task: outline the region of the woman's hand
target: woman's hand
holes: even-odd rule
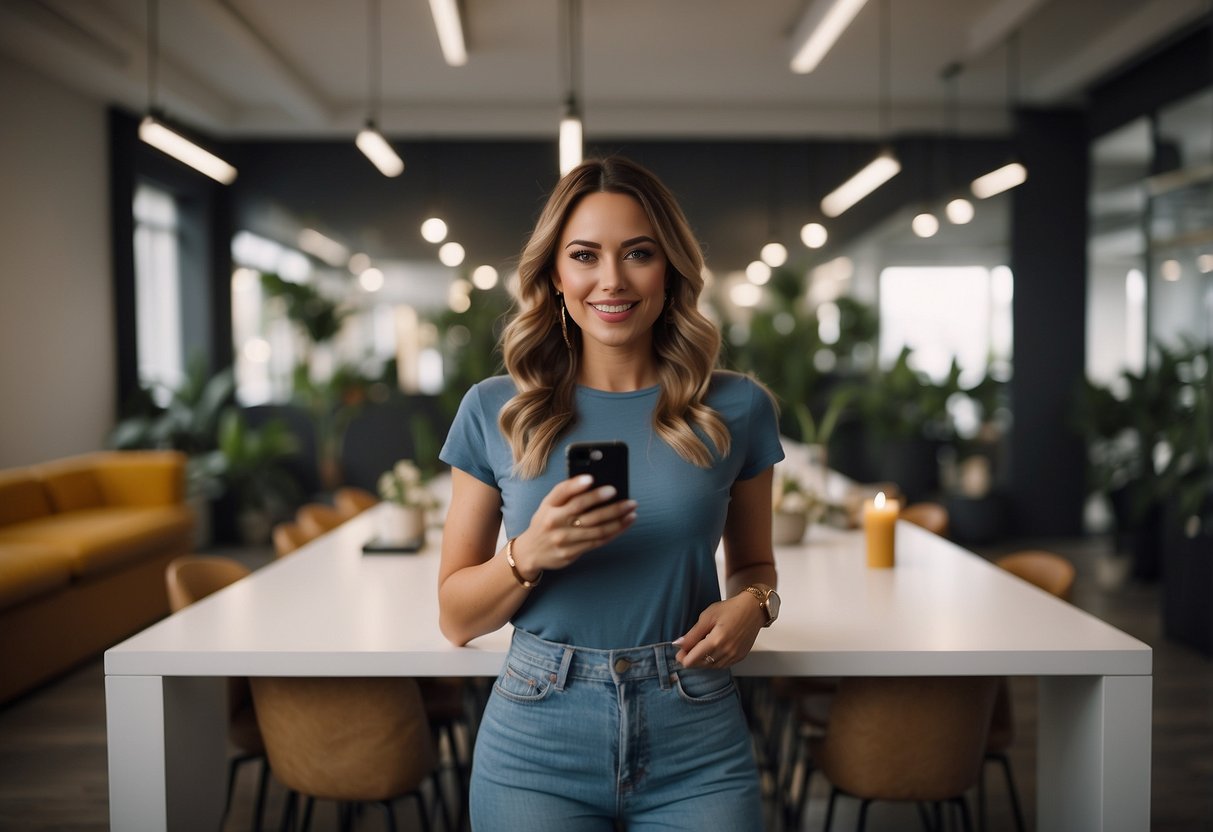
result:
[[[614,487],[606,486],[592,489],[593,478],[587,474],[559,482],[545,497],[533,516],[530,525],[515,541],[514,556],[520,573],[531,580],[542,571],[566,568],[586,552],[603,545],[630,527],[635,520],[637,502],[630,500],[606,503],[617,494]]]
[[[713,603],[705,609],[694,626],[683,636],[672,643],[681,647],[675,659],[685,667],[702,667],[721,668],[728,667],[744,659],[749,653],[766,619],[751,592],[743,591],[728,599]]]

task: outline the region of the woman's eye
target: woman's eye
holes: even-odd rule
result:
[[[594,258],[593,252],[586,250],[578,250],[571,253],[570,258],[579,262],[591,262]]]
[[[625,259],[640,260],[644,260],[652,257],[652,252],[647,249],[635,249],[630,251],[625,255]]]

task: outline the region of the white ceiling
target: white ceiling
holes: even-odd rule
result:
[[[879,0],[870,1],[815,72],[797,76],[788,69],[790,33],[807,5],[805,0],[583,0],[582,71],[587,138],[872,136],[879,133]],[[891,133],[947,128],[948,89],[940,72],[954,61],[965,66],[957,83],[961,132],[999,132],[1007,125],[1007,38],[1018,32],[1018,98],[1025,104],[1056,105],[1076,100],[1092,82],[1208,13],[1208,0],[891,0]],[[368,115],[368,4],[361,0],[160,0],[159,100],[168,115],[220,136],[337,136],[353,132]],[[560,0],[461,0],[470,60],[456,69],[443,63],[427,0],[382,0],[382,101],[379,120],[386,133],[400,137],[541,137],[553,135],[567,84],[561,56]],[[0,51],[101,100],[142,111],[148,100],[146,0],[0,0]]]

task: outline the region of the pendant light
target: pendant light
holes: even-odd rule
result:
[[[768,223],[767,241],[760,250],[760,261],[772,269],[779,268],[787,262],[788,256],[787,248],[779,240],[780,224],[779,161],[778,153],[770,153],[768,161],[767,225]]]
[[[158,37],[158,0],[148,0],[147,9],[148,53],[148,109],[138,128],[138,135],[141,140],[219,182],[225,185],[231,184],[237,176],[236,168],[221,158],[196,144],[166,124],[157,105]]]
[[[1027,168],[1014,156],[1007,163],[973,180],[970,187],[973,194],[980,199],[985,199],[1023,184],[1027,178]],[[1013,118],[1017,101],[1018,59],[1018,32],[1010,36],[1007,41],[1007,89],[1008,108]]]
[[[564,6],[565,74],[567,82],[565,105],[559,127],[559,169],[562,177],[582,162],[583,156],[583,124],[577,98],[580,76],[579,54],[580,18],[580,0],[566,0]]]
[[[870,194],[900,172],[901,165],[891,147],[887,144],[876,157],[863,168],[821,200],[821,210],[829,218],[837,217]],[[880,37],[879,108],[880,132],[885,141],[889,141],[889,95],[890,77],[889,0],[881,0]]]
[[[387,177],[396,177],[402,173],[405,166],[403,161],[378,129],[376,121],[379,106],[381,65],[380,60],[380,27],[379,0],[368,0],[368,51],[369,113],[364,127],[357,135],[355,144],[380,172]]]
[[[793,46],[790,67],[794,73],[806,74],[814,70],[868,0],[813,0],[806,7],[792,35]]]
[[[953,63],[944,68],[942,78],[948,83],[948,136],[945,142],[950,145],[946,163],[947,179],[947,190],[954,195],[956,178],[954,170],[960,142],[959,115],[959,77],[963,67],[960,63]],[[950,222],[957,225],[968,224],[973,218],[975,213],[972,203],[962,194],[952,196],[945,206],[945,215]]]

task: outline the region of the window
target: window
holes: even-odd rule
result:
[[[185,375],[181,321],[181,280],[179,256],[178,208],[172,194],[142,184],[136,191],[133,207],[135,223],[134,241],[136,313],[136,339],[138,376],[141,386],[151,389],[158,404],[167,405],[171,390],[180,387]]]
[[[934,266],[930,267],[888,267],[880,273],[880,312],[881,328],[879,359],[882,366],[891,365],[905,346],[912,348],[911,366],[938,381],[946,377],[954,357],[961,370],[961,385],[968,387],[981,380],[988,373],[1002,380],[1009,378],[1012,348],[1012,310],[1013,280],[1010,270],[1004,266],[988,269],[982,266]]]

